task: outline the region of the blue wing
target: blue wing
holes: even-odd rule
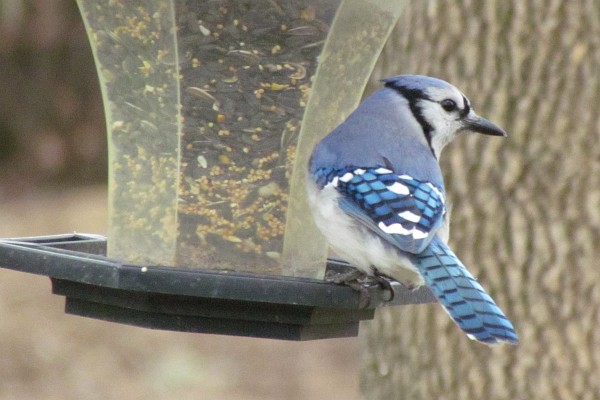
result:
[[[406,175],[399,175],[384,167],[362,168],[352,166],[344,168],[322,168],[315,173],[317,184],[321,186],[332,185],[343,195],[340,201],[340,207],[346,212],[356,218],[378,235],[403,251],[415,254],[421,253],[431,241],[442,224],[445,208],[442,190],[431,183],[418,180]]]
[[[411,258],[427,284],[458,326],[471,338],[489,344],[502,342],[517,343],[518,338],[511,323],[490,297],[449,248],[436,234],[443,221],[445,210],[443,192],[431,183],[418,180],[406,175],[398,175],[386,168],[366,168],[348,167],[343,169],[325,168],[318,170],[315,176],[320,187],[331,185],[343,196],[339,200],[341,208],[388,242],[405,252],[413,254]]]

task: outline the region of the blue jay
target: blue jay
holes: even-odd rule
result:
[[[384,79],[385,87],[371,95],[341,124],[316,145],[309,164],[308,197],[316,223],[333,249],[343,258],[367,276],[392,278],[410,287],[428,286],[451,317],[469,338],[488,344],[503,342],[517,344],[518,338],[511,323],[448,246],[448,216],[443,178],[438,162],[442,149],[462,132],[468,131],[497,136],[507,136],[502,129],[474,112],[468,99],[456,88],[443,80],[420,75],[401,75]]]

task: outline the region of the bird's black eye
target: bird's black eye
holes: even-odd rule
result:
[[[457,105],[455,101],[451,99],[446,99],[440,102],[442,107],[445,111],[449,112],[453,111],[457,109]]]

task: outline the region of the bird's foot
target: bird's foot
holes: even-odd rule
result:
[[[371,298],[368,288],[370,281],[369,277],[364,273],[354,268],[346,272],[338,272],[331,270],[327,271],[325,275],[325,280],[336,284],[348,286],[359,293],[359,308],[362,309],[366,308],[370,304]]]
[[[394,289],[391,283],[394,279],[390,276],[381,272],[377,269],[372,267],[373,275],[368,275],[357,269],[352,269],[346,272],[336,272],[331,270],[326,272],[325,279],[326,281],[342,285],[345,285],[360,293],[359,304],[360,309],[365,308],[370,304],[371,296],[368,290],[368,287],[374,284],[379,285],[383,290],[387,292],[387,296],[384,296],[384,301],[388,302],[393,300],[395,295]]]
[[[385,301],[389,302],[393,300],[395,295],[395,291],[391,283],[391,281],[395,279],[388,275],[381,272],[376,268],[372,266],[373,274],[373,278],[381,288],[389,293]]]

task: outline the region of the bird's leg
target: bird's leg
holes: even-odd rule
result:
[[[325,281],[341,285],[345,285],[360,293],[359,294],[359,308],[361,309],[365,308],[369,305],[371,298],[370,294],[365,283],[368,279],[367,275],[359,270],[354,268],[346,272],[337,272],[330,270],[325,273]]]
[[[343,272],[339,272],[332,270],[326,271],[325,278],[326,281],[338,284],[345,284],[352,281],[357,281],[366,279],[366,274],[355,268],[352,268],[347,271]]]
[[[373,272],[373,278],[381,288],[389,292],[389,298],[385,301],[393,301],[395,294],[395,292],[390,281],[395,279],[387,274],[381,272],[376,268],[372,266],[371,268]]]

